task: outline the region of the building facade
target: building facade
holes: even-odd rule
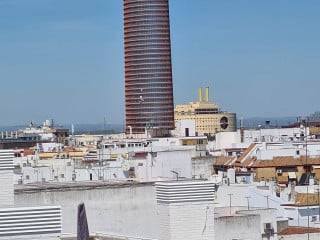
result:
[[[143,133],[150,129],[166,134],[174,128],[173,95],[171,60],[170,31],[169,20],[169,11],[168,0],[124,0],[124,41],[125,63],[125,101],[126,133]]]
[[[205,99],[203,99],[202,92],[202,88],[199,89],[199,102],[191,102],[188,104],[180,105],[176,105],[174,112],[176,126],[179,121],[184,120],[190,119],[195,120],[195,126],[197,135],[205,134],[203,135],[213,136],[219,132],[231,132],[236,131],[236,114],[224,111],[222,111],[216,103],[210,102],[209,93],[209,89],[207,86]]]

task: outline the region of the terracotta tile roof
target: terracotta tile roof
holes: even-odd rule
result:
[[[225,166],[228,162],[234,158],[236,157],[226,156],[221,156],[219,157],[218,157],[214,164],[214,166]]]
[[[254,164],[255,158],[251,158],[251,157],[246,159],[246,160],[241,163],[239,162],[237,157],[233,156],[219,156],[214,164],[214,166],[234,167],[252,167],[250,166]]]
[[[75,151],[75,148],[72,146],[66,146],[62,149],[67,152],[74,151]]]
[[[256,146],[256,144],[252,143],[240,156],[237,160],[237,162],[241,162],[244,161],[247,156]]]
[[[278,235],[291,235],[298,234],[315,233],[319,233],[320,231],[320,229],[318,228],[302,227],[294,226],[290,226],[278,233]]]
[[[256,145],[257,144],[251,144],[239,157],[231,156],[222,156],[218,157],[215,163],[214,162],[214,166],[223,166],[228,167],[226,166],[243,167],[251,167],[251,166],[255,160],[255,158],[251,157],[249,154],[255,149]]]
[[[295,158],[291,156],[283,157],[275,157],[271,160],[257,160],[253,157],[250,157],[242,158],[242,161],[238,158],[234,156],[219,156],[214,164],[214,166],[223,166],[227,167],[229,166],[251,168],[260,168],[283,167],[293,167],[302,166],[306,165],[306,163],[309,165],[316,165],[320,166],[320,157],[315,158],[313,157],[308,157],[306,160],[305,156],[301,156],[300,158]],[[242,154],[245,154],[245,152],[249,152],[251,151],[246,151]],[[252,151],[252,147],[251,145],[251,149]]]
[[[249,168],[247,167],[252,167],[253,166],[255,161],[256,161],[256,158],[251,157],[249,158],[248,158],[241,163],[241,166],[244,167]]]
[[[308,157],[306,160],[305,156],[301,156],[300,158],[295,158],[290,156],[288,157],[275,157],[271,160],[257,160],[253,165],[254,168],[276,167],[281,167],[298,166],[302,166],[306,165],[306,162],[309,165],[320,165],[320,158],[314,158]]]
[[[29,149],[25,149],[23,153],[25,155],[23,156],[33,155],[36,153],[34,151]]]

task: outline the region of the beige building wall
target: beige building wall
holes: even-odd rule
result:
[[[266,167],[264,168],[256,168],[256,174],[255,181],[259,181],[263,178],[265,179],[263,180],[269,181],[272,179],[274,179],[278,181],[279,182],[287,182],[289,178],[288,179],[289,175],[288,172],[283,171],[281,174],[277,174],[276,169],[280,167]],[[297,179],[298,182],[302,174],[305,173],[305,168],[304,170],[303,166],[297,166],[297,172],[295,172]]]
[[[268,168],[257,168],[256,170],[255,181],[261,181],[259,180],[264,179],[266,181],[268,181],[273,178],[273,179],[277,179],[276,169],[272,167]]]
[[[189,104],[181,105],[176,105],[174,112],[175,122],[177,126],[177,121],[190,119],[195,120],[196,130],[197,134],[201,133],[212,136],[219,132],[227,132],[236,131],[236,114],[228,112],[221,111],[219,107],[216,103],[211,103],[209,97],[209,90],[210,89],[206,88],[206,96],[204,101],[202,97],[202,91],[200,87],[199,92],[199,102],[190,102]]]

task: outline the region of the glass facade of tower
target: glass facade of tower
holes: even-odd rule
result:
[[[133,133],[143,133],[147,129],[155,129],[170,130],[174,128],[173,93],[172,79],[171,56],[170,38],[169,11],[168,0],[124,0],[124,39],[125,61],[125,91],[126,131],[130,127]]]

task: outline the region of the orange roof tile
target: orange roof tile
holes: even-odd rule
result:
[[[320,229],[318,228],[302,227],[294,226],[290,226],[278,233],[278,235],[291,235],[298,234],[315,233],[319,233],[320,231]]]
[[[249,158],[248,158],[241,163],[242,167],[247,167],[245,168],[249,167],[253,167],[252,166],[256,160],[256,158],[251,157]]]
[[[307,159],[303,156],[299,157],[301,158],[296,158],[289,156],[287,157],[275,157],[271,160],[257,160],[253,165],[254,168],[276,167],[281,167],[296,166],[313,165],[320,165],[320,158],[314,158],[308,157]]]
[[[72,146],[65,146],[63,149],[63,151],[70,152],[71,151],[75,151],[75,148]]]
[[[255,148],[256,144],[252,143],[240,156],[237,161],[240,162],[242,162],[253,149]]]
[[[225,165],[228,161],[232,160],[234,157],[226,156],[219,156],[216,160],[214,164],[214,166],[221,166]]]
[[[34,151],[29,149],[25,149],[23,153],[25,155],[23,156],[34,155]]]

